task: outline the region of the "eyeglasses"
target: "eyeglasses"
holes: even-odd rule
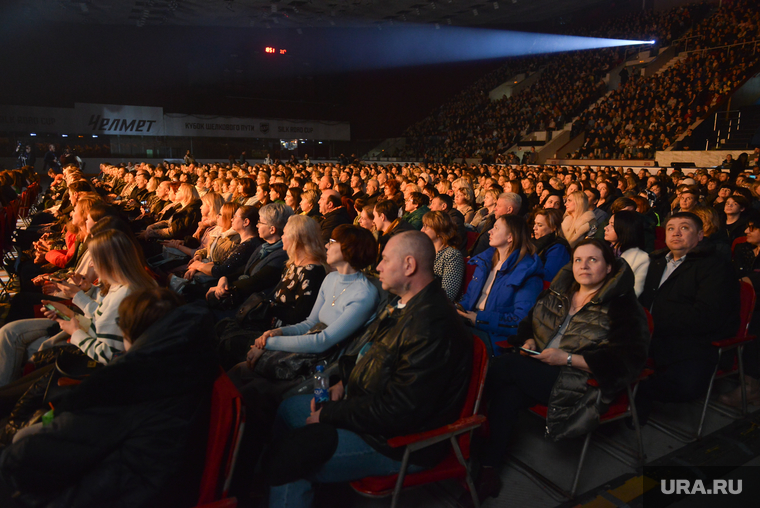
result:
[[[336,240],[332,238],[330,238],[327,243],[329,244],[327,245],[331,245],[338,242],[336,241],[338,240]]]
[[[751,232],[752,231],[759,229],[760,229],[760,225],[750,224],[748,224],[746,229]]]

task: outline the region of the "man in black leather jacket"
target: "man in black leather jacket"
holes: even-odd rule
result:
[[[389,240],[378,268],[383,288],[399,297],[382,311],[362,339],[340,361],[341,382],[330,388],[330,400],[316,411],[310,395],[288,398],[280,407],[278,421],[291,429],[318,422],[330,424],[337,429],[339,440],[336,453],[307,480],[301,480],[272,488],[269,506],[305,506],[311,497],[311,481],[333,482],[354,480],[371,475],[390,474],[399,470],[403,450],[392,449],[386,444],[389,438],[430,430],[455,421],[458,417],[466,397],[472,362],[472,337],[460,320],[433,273],[434,247],[423,233],[413,231],[399,234]],[[420,469],[436,464],[446,454],[448,443],[444,443],[412,454],[409,462]]]

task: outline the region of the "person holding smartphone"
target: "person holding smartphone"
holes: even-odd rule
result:
[[[470,260],[469,264],[475,265],[475,272],[460,302],[462,309],[458,311],[484,343],[492,356],[500,354],[500,350],[494,344],[516,333],[518,324],[528,313],[535,303],[537,298],[543,287],[543,265],[530,241],[526,221],[519,216],[507,215],[498,218],[489,232],[491,247]]]
[[[479,457],[483,466],[478,487],[480,498],[499,495],[499,469],[507,453],[512,431],[519,411],[537,404],[549,405],[546,427],[548,437],[554,440],[582,435],[592,430],[599,422],[589,410],[601,389],[603,402],[609,401],[639,374],[646,360],[649,343],[649,335],[645,313],[634,292],[634,274],[624,260],[615,258],[613,250],[605,243],[595,239],[584,239],[577,243],[572,253],[571,262],[560,271],[526,318],[520,322],[517,333],[509,342],[515,346],[540,353],[506,354],[496,359],[489,368],[486,391],[490,399],[489,422],[493,429]],[[590,387],[587,382],[593,375],[600,388]]]

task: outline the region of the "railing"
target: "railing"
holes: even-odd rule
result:
[[[671,42],[670,46],[677,47],[682,43],[686,41],[684,45],[684,51],[688,51],[688,44],[690,40],[698,39],[702,36],[697,35],[694,35],[690,36],[682,37]]]
[[[721,145],[727,143],[730,139],[732,134],[739,130],[741,122],[741,110],[729,110],[727,111],[719,111],[714,114],[714,121],[713,134],[708,139],[708,144],[707,149],[719,149]]]
[[[708,48],[695,49],[690,51],[684,51],[680,53],[690,54],[695,53],[703,53],[712,52],[717,50],[721,50],[725,49],[727,53],[730,48],[742,46],[751,45],[753,46],[753,53],[756,53],[758,44],[760,44],[760,40],[755,40],[749,41],[727,45]]]

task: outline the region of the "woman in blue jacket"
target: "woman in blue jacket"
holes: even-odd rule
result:
[[[530,241],[526,222],[520,217],[508,215],[499,218],[489,233],[489,249],[471,259],[468,263],[475,265],[475,272],[465,294],[460,301],[462,308],[458,312],[470,322],[493,355],[501,354],[493,343],[501,341],[516,333],[518,324],[528,313],[535,303],[543,287],[544,268]]]

